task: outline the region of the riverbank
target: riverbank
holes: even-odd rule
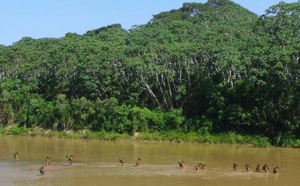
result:
[[[189,142],[194,143],[201,143],[220,144],[224,143],[228,144],[232,144],[249,145],[260,147],[268,147],[272,146],[268,138],[259,136],[245,136],[231,132],[232,133],[226,133],[211,135],[213,134],[199,134],[192,132],[187,134],[174,131],[159,132],[151,133],[141,132],[143,133],[136,133],[132,135],[126,134],[122,134],[114,132],[110,132],[102,131],[96,132],[85,130],[74,131],[70,130],[66,130],[62,131],[45,129],[39,128],[31,128],[31,129],[20,127],[12,126],[10,127],[0,127],[0,134],[6,135],[29,136],[55,137],[57,138],[88,139],[108,140],[139,141],[163,141],[177,143]]]

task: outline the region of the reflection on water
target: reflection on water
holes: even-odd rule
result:
[[[183,185],[241,185],[245,186],[262,185],[297,185],[298,180],[300,161],[300,149],[284,148],[260,148],[244,147],[238,148],[234,145],[222,145],[194,144],[188,143],[178,144],[151,142],[113,142],[93,140],[78,140],[32,137],[0,136],[0,175],[1,185],[9,186],[14,185],[129,185],[133,186],[144,185],[162,185],[166,186]],[[279,174],[255,172],[255,166],[260,163],[261,165],[268,163],[271,170],[278,165],[280,172]],[[45,164],[45,159],[48,155],[51,159],[51,164],[46,170],[46,176],[41,176],[38,168]],[[74,163],[70,167],[65,154],[74,154]],[[208,167],[204,170],[195,170],[195,166],[200,162],[205,163]],[[184,160],[186,163],[186,169],[180,169],[177,162],[179,160]],[[19,151],[19,162],[15,163],[12,153]],[[134,167],[135,162],[138,157],[142,159],[140,167]],[[239,165],[236,172],[232,170],[232,164],[235,162]],[[251,170],[246,173],[245,164],[248,163],[251,165]],[[125,163],[124,168],[119,161],[121,157],[125,157]]]

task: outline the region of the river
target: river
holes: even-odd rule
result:
[[[288,148],[259,148],[244,146],[216,144],[178,143],[156,142],[110,141],[34,137],[14,136],[4,136],[0,135],[0,178],[1,186],[35,185],[58,186],[91,186],[95,185],[112,186],[126,185],[135,186],[178,186],[186,185],[191,186],[197,185],[216,186],[236,185],[249,186],[269,185],[292,186],[299,185],[300,165],[300,149]],[[255,172],[256,164],[269,164],[270,169],[270,173],[260,172]],[[46,176],[41,176],[38,168],[45,165],[45,160],[48,155],[52,163],[46,169]],[[195,170],[195,166],[200,162],[207,165],[205,170]],[[66,155],[74,155],[73,164],[70,166]],[[185,169],[181,169],[178,164],[179,160],[185,160]],[[18,152],[19,157],[19,161],[14,161],[13,152]],[[279,166],[279,174],[273,174],[272,171],[275,166]],[[119,162],[119,158],[125,157],[125,163],[123,167]],[[141,163],[139,167],[134,166],[138,158],[141,158]],[[237,171],[233,171],[232,166],[234,162],[238,164]],[[248,173],[245,168],[246,163],[250,164],[251,169]]]

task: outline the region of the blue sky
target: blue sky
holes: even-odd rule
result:
[[[47,37],[50,38],[56,38],[63,37],[67,32],[82,34],[89,30],[95,29],[115,23],[120,23],[124,29],[129,29],[134,25],[138,25],[145,24],[152,19],[152,16],[161,12],[180,8],[184,2],[191,2],[206,3],[208,0],[0,0],[0,5],[1,9],[0,14],[1,19],[0,24],[0,44],[5,45],[10,45],[15,42],[19,41],[23,37],[31,37],[35,39]],[[282,1],[288,3],[297,2],[297,0],[232,0],[232,1],[261,16],[267,8]]]

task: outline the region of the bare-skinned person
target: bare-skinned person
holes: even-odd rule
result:
[[[202,163],[198,163],[195,168],[197,170],[205,170],[206,169],[206,165]]]
[[[73,163],[74,156],[73,155],[67,156],[69,155],[66,155],[66,158],[68,158],[69,162],[70,167]]]
[[[235,163],[233,163],[233,170],[236,171],[237,171],[237,169],[238,165]]]
[[[251,167],[250,168],[250,164],[245,164],[246,171],[249,172]]]
[[[274,166],[273,173],[277,174],[275,173],[279,173],[279,167],[277,165],[275,168]]]
[[[125,163],[125,158],[123,157],[118,159],[120,160],[119,161],[122,165],[123,167]]]
[[[18,152],[14,152],[16,153],[13,153],[14,158],[16,162],[20,160],[19,159]]]
[[[39,168],[39,169],[41,176],[45,176],[45,167],[43,166]]]
[[[47,156],[45,160],[46,161],[46,165],[47,167],[50,166],[50,157]]]
[[[138,158],[135,165],[133,166],[136,167],[140,167],[141,159],[142,158]]]
[[[258,164],[256,168],[256,172],[260,172],[260,164]]]
[[[264,172],[267,173],[269,172],[269,168],[268,164],[264,164],[263,167]]]
[[[183,161],[178,161],[179,166],[181,169],[185,169],[185,162]]]

